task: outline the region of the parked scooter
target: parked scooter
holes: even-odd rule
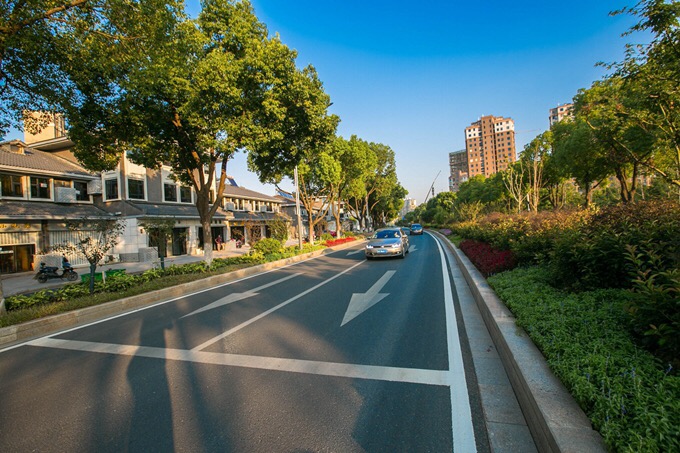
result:
[[[78,275],[69,264],[68,266],[65,265],[63,270],[59,271],[61,270],[55,266],[46,266],[45,263],[40,263],[40,267],[37,274],[33,277],[41,283],[44,283],[51,279],[57,278],[62,279],[66,278],[69,281],[74,281],[78,279]]]

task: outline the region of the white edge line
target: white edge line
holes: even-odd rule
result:
[[[457,452],[476,452],[476,445],[467,385],[459,338],[452,290],[448,270],[448,265],[441,245],[435,236],[431,235],[437,245],[440,255],[444,288],[446,318],[450,376],[451,384],[450,389],[452,417],[453,450]]]

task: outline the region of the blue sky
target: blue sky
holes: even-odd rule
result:
[[[251,0],[258,18],[267,25],[270,34],[278,33],[284,43],[298,52],[298,66],[313,64],[333,103],[331,111],[341,118],[338,133],[347,139],[354,134],[365,140],[387,144],[395,151],[399,181],[419,203],[423,202],[433,181],[440,171],[434,186],[437,193],[448,190],[448,152],[464,149],[464,128],[484,115],[511,117],[515,122],[518,153],[535,136],[548,128],[548,108],[570,101],[580,88],[587,88],[604,74],[604,69],[594,65],[600,61],[609,62],[622,60],[625,44],[634,38],[620,36],[637,20],[627,15],[610,17],[609,12],[634,3],[638,0],[507,1],[487,0],[483,2],[376,0]],[[261,185],[254,174],[247,172],[245,155],[241,153],[229,164],[229,171],[243,187],[274,195],[274,187]],[[187,11],[194,17],[201,7],[197,0],[187,0]],[[284,180],[281,186],[290,190],[293,184]],[[8,138],[22,138],[20,132]]]
[[[441,170],[434,187],[437,193],[448,189],[448,152],[465,148],[464,128],[484,115],[511,117],[516,123],[518,153],[534,137],[548,128],[548,108],[570,101],[580,88],[586,88],[605,73],[603,69],[594,65],[599,61],[612,62],[622,59],[625,44],[634,38],[621,36],[636,20],[626,15],[611,17],[608,12],[633,3],[620,1],[493,1],[478,2],[434,1],[420,2],[369,0],[320,1],[316,0],[252,0],[257,16],[267,25],[270,34],[278,33],[285,44],[298,51],[298,64],[315,66],[333,103],[331,111],[342,119],[337,133],[348,139],[353,133],[365,140],[387,144],[396,152],[399,181],[419,203],[423,202],[434,179]],[[244,156],[237,156],[229,170],[243,186],[270,193],[270,188],[259,186],[255,177],[246,174]]]

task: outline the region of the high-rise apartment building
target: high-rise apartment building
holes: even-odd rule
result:
[[[449,153],[449,164],[450,168],[449,185],[449,191],[454,192],[458,191],[461,183],[467,181],[468,177],[468,163],[467,152],[465,149],[457,151]]]
[[[497,117],[489,115],[482,117],[476,122],[465,128],[466,150],[468,165],[468,178],[481,174],[487,176],[494,174],[507,168],[509,164],[516,160],[514,122],[511,118]]]
[[[550,126],[562,120],[566,117],[571,117],[573,114],[573,103],[566,103],[568,104],[563,104],[549,110],[549,122]]]

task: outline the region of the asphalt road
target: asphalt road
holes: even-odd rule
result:
[[[411,253],[404,259],[365,260],[359,248],[345,250],[190,295],[0,351],[0,451],[109,452],[133,451],[238,452],[405,452],[484,451],[488,449],[477,391],[466,342],[459,343],[455,290],[442,250],[430,235],[411,237]]]

